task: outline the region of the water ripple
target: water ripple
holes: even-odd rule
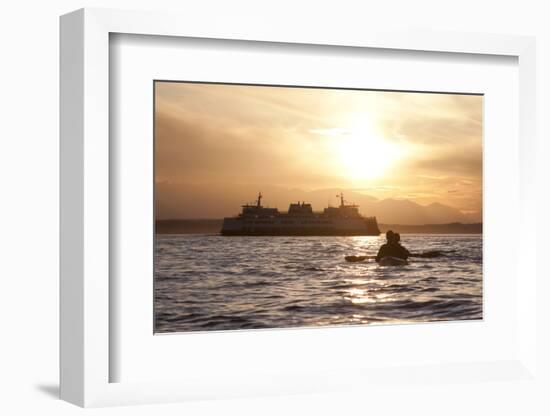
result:
[[[478,319],[482,319],[482,240],[480,235],[443,236],[439,235],[403,235],[403,243],[413,252],[444,250],[445,256],[429,259],[413,259],[407,267],[381,267],[372,260],[358,263],[345,263],[344,255],[374,255],[382,241],[382,237],[225,237],[214,235],[169,235],[157,237],[155,263],[155,323],[157,332],[169,332],[360,324]]]

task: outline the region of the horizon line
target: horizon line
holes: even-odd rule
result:
[[[443,225],[476,225],[483,224],[483,221],[475,222],[460,222],[452,221],[454,222],[438,223],[411,224],[393,223],[379,223],[379,225],[412,226],[420,226]],[[215,221],[222,220],[226,217],[218,217],[214,218],[169,218],[155,219],[155,222],[162,221]]]

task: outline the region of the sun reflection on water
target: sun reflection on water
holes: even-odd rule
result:
[[[366,289],[358,288],[351,288],[347,291],[349,295],[342,297],[347,301],[351,302],[353,304],[362,304],[371,303],[386,302],[395,300],[395,298],[389,294],[379,293],[375,291]]]

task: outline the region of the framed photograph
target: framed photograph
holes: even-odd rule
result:
[[[238,35],[222,24],[208,29],[188,18],[163,14],[86,9],[61,17],[61,397],[82,407],[286,394],[374,391],[407,390],[412,386],[454,383],[486,388],[487,397],[498,397],[498,383],[536,387],[536,268],[529,255],[536,230],[532,181],[534,170],[534,39],[501,35],[361,32],[355,35],[312,30],[305,39],[301,32],[254,24]]]
[[[464,320],[482,320],[482,121],[483,95],[477,94],[381,91],[350,89],[160,81],[154,81],[155,153],[155,218],[154,329],[157,333]]]

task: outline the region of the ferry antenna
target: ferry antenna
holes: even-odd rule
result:
[[[262,197],[261,190],[258,195],[257,204],[258,209],[261,205],[261,201]]]

